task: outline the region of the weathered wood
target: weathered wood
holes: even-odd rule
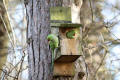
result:
[[[76,55],[80,54],[78,49],[79,47],[79,34],[80,34],[78,29],[80,28],[61,28],[59,29],[60,39],[61,53],[61,54],[68,55]],[[74,39],[70,39],[66,37],[66,33],[71,30],[75,30],[76,31],[75,38]]]
[[[73,80],[73,77],[69,76],[70,77],[66,76],[54,76],[54,79],[52,80]]]
[[[60,55],[60,56],[56,58],[55,62],[73,62],[77,60],[80,56],[81,55]]]
[[[75,74],[75,68],[74,63],[55,63],[54,66],[54,76],[74,76]]]
[[[80,46],[79,37],[80,33],[79,32],[79,28],[59,28],[60,43],[60,52],[57,52],[55,56],[55,62],[72,62],[76,61],[76,58],[77,60],[80,56]],[[70,30],[75,30],[76,31],[75,38],[73,39],[69,39],[66,37],[66,33]]]
[[[50,26],[53,27],[60,27],[64,28],[69,27],[82,27],[82,24],[74,23],[66,23],[63,21],[58,22],[60,23],[51,23]]]
[[[71,21],[59,20],[52,20],[49,22],[54,23],[71,23]]]
[[[50,20],[58,20],[71,21],[71,8],[69,7],[51,7],[50,10]]]

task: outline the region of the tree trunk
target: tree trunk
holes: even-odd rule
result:
[[[51,68],[51,52],[49,48],[49,45],[47,40],[47,36],[50,32],[50,15],[49,11],[50,5],[50,0],[26,0],[25,3],[26,8],[27,24],[27,35],[28,51],[28,56],[29,72],[29,80],[51,80],[52,78],[52,71],[50,70]]]

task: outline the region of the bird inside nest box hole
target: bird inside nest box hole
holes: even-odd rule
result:
[[[66,37],[70,39],[74,39],[76,34],[76,30],[71,29],[73,30],[68,30],[66,33]]]

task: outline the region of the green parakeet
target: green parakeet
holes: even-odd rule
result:
[[[75,37],[76,31],[75,30],[71,30],[67,32],[66,35],[67,38],[72,39]]]
[[[55,53],[55,49],[58,48],[59,41],[57,36],[54,34],[49,34],[47,37],[47,39],[49,42],[50,47],[52,51],[52,70],[54,66],[54,61],[55,55],[54,57]]]

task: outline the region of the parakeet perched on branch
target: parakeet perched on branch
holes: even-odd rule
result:
[[[54,57],[55,53],[55,49],[58,48],[59,41],[57,36],[54,34],[49,34],[47,37],[47,39],[49,43],[50,47],[52,51],[52,70],[54,66],[54,61],[55,55]]]
[[[71,30],[67,32],[66,35],[67,38],[71,39],[75,38],[76,31],[75,30]]]

